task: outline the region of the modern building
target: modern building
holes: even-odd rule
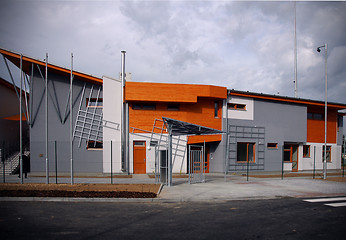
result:
[[[203,169],[207,172],[225,172],[244,171],[248,168],[252,171],[294,171],[322,169],[322,159],[324,139],[324,102],[312,100],[230,90],[224,87],[205,85],[156,83],[127,81],[124,88],[122,81],[108,77],[99,78],[20,55],[0,48],[0,53],[7,59],[20,68],[20,61],[22,57],[22,69],[30,81],[30,102],[28,111],[30,132],[31,172],[56,171],[69,173],[73,165],[73,172],[145,174],[156,173],[170,150],[172,155],[172,173],[187,173],[191,166],[191,151],[203,148],[204,154]],[[346,104],[328,103],[328,141],[326,154],[328,163],[328,169],[341,169],[341,152],[343,125],[341,109],[346,109]],[[169,133],[164,118],[173,119],[184,128],[192,130],[172,138],[172,148],[169,148]],[[205,135],[195,129],[208,129],[219,134]],[[71,79],[73,79],[72,90],[72,129],[70,111]],[[71,151],[71,135],[73,142]]]
[[[46,72],[46,63],[43,61],[24,56],[4,49],[0,49],[0,53],[9,61],[20,68],[20,61],[22,57],[22,70],[29,82],[30,101],[27,108],[24,113],[29,116],[30,140],[31,172],[46,172],[46,154],[48,159],[48,168],[50,172],[54,172],[57,167],[58,172],[70,172],[70,111],[69,105],[70,93],[70,70],[48,63]],[[101,109],[96,107],[103,104],[97,100],[102,98],[102,79],[85,74],[73,71],[73,122],[74,142],[73,146],[74,162],[74,168],[80,172],[102,172],[102,151],[88,151],[88,146],[92,145],[97,141],[102,140],[102,118]],[[46,109],[46,88],[45,84],[46,76],[47,71],[48,88],[47,95],[48,104]],[[46,132],[48,142],[46,143]]]
[[[128,81],[125,87],[125,99],[128,111],[129,139],[128,145],[129,149],[129,172],[141,174],[146,173],[154,173],[158,163],[156,157],[158,153],[156,147],[160,147],[167,150],[167,129],[162,118],[163,117],[174,119],[218,130],[222,130],[222,106],[227,97],[227,88],[208,85],[174,84],[134,82]],[[112,139],[116,145],[120,143],[120,133],[113,123],[120,123],[121,121],[119,112],[121,100],[121,82],[111,78],[103,77],[104,91],[104,119],[105,124],[103,128],[104,140],[104,160],[110,164],[110,155],[109,144]],[[197,146],[202,144],[205,148],[205,171],[210,172],[210,162],[221,140],[221,134],[216,135],[181,136],[173,138],[173,173],[187,173],[188,154],[187,153],[189,145]],[[114,169],[116,172],[120,171],[119,167]],[[113,127],[108,127],[107,123],[113,125]],[[116,164],[116,166],[121,166],[121,164]]]
[[[228,90],[228,95],[227,104],[224,105],[224,128],[228,133],[228,142],[227,171],[245,170],[248,166],[251,170],[278,171],[282,170],[295,172],[304,170],[323,169],[324,121],[324,109],[325,103],[321,101],[247,92],[232,90]],[[341,169],[341,151],[343,135],[343,114],[339,111],[346,108],[346,104],[328,103],[327,128],[327,145],[326,156],[328,169]]]

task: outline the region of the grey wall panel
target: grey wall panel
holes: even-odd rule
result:
[[[70,172],[70,148],[69,144],[70,136],[69,114],[65,115],[65,111],[67,103],[69,90],[69,76],[62,76],[48,71],[49,88],[50,96],[48,97],[49,103],[48,117],[49,153],[50,171],[55,171],[54,156],[54,141],[57,141],[58,157],[58,170],[61,172]],[[31,97],[33,98],[33,124],[31,128],[30,140],[31,144],[31,172],[41,171],[45,171],[45,120],[44,81],[35,67],[33,93]],[[74,143],[74,168],[75,172],[102,172],[102,150],[86,150],[86,140],[82,140],[81,147],[78,146],[79,141],[75,138]],[[73,87],[73,124],[74,126],[78,111],[82,90],[85,83],[75,79]],[[86,88],[86,93],[83,98],[82,106],[86,106],[86,98],[88,98],[92,84],[87,83]],[[91,97],[96,98],[97,91],[94,91]],[[102,85],[100,97],[102,98]],[[94,85],[98,90],[99,85]]]
[[[307,110],[306,106],[273,102],[272,101],[256,100],[254,102],[254,120],[227,119],[229,126],[241,126],[260,127],[264,127],[265,131],[264,156],[264,171],[279,171],[282,167],[282,149],[284,142],[305,143],[307,138]],[[220,170],[220,166],[224,163],[224,159],[215,159],[212,167],[211,168],[216,171]],[[267,149],[267,143],[278,143],[278,149]],[[230,137],[230,141],[234,140],[237,137],[247,137],[245,136],[240,136],[241,133],[233,133],[233,136]],[[256,149],[256,154],[258,154],[258,145]],[[216,151],[225,151],[220,148]],[[225,147],[224,143],[219,145]],[[228,153],[232,155],[232,152]]]

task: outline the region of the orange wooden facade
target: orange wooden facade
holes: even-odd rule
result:
[[[180,84],[157,83],[137,82],[126,82],[126,101],[133,102],[131,101],[144,102],[160,102],[183,103],[197,103],[197,99],[201,97],[215,99],[227,99],[227,90],[225,87],[221,87],[208,85]]]
[[[307,119],[307,142],[314,142],[323,143],[325,135],[324,134],[325,125],[324,120],[324,108],[322,107],[319,108],[315,107],[308,107],[308,113],[318,113],[322,115],[322,119]],[[337,129],[338,113],[336,109],[330,108],[327,111],[327,143],[336,143],[337,141]]]
[[[155,119],[162,119],[162,117],[167,117],[220,130],[222,129],[222,100],[227,99],[227,89],[224,87],[219,87],[207,85],[177,84],[151,83],[127,82],[125,95],[127,103],[129,102],[129,126],[152,132]],[[198,136],[192,143],[207,141],[221,141],[221,135],[216,136]],[[137,109],[132,109],[135,104],[149,104],[155,105],[155,109],[151,110]],[[218,105],[218,112],[217,117],[215,117],[215,101]],[[173,104],[179,108],[175,110],[170,110],[169,106]],[[201,140],[203,137],[205,140]]]

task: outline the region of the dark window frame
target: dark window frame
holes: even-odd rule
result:
[[[248,110],[246,108],[246,104],[232,103],[228,103],[227,105],[228,109],[235,110],[244,111]]]
[[[278,143],[268,142],[267,144],[267,148],[270,149],[278,149]]]
[[[310,158],[310,152],[311,148],[310,145],[303,145],[303,158]]]
[[[219,103],[220,102],[216,101],[214,103],[214,117],[217,118],[219,117],[219,112],[218,114],[219,110]]]
[[[314,120],[322,120],[324,119],[324,115],[325,114],[321,113],[308,112],[307,115],[307,119]]]
[[[99,141],[90,141],[92,140],[88,141],[87,142],[87,150],[103,150],[103,142]],[[96,146],[95,143],[95,142],[96,142]]]
[[[135,110],[146,110],[144,111],[156,110],[156,104],[154,103],[132,103],[132,109]]]
[[[180,109],[180,105],[178,104],[167,104],[167,110],[170,111],[179,111]]]
[[[328,163],[332,162],[331,159],[331,146],[329,145],[327,145],[326,148],[327,155],[326,160],[326,162],[330,162]],[[325,151],[324,144],[322,147],[322,162],[323,162]]]
[[[255,163],[256,161],[256,143],[254,142],[237,142],[237,158],[236,162],[239,163]],[[239,160],[239,155],[240,155],[239,151],[241,150],[240,147],[242,145],[246,145],[246,161]],[[252,160],[249,160],[249,150],[252,146]]]
[[[103,98],[86,98],[86,107],[89,108],[103,108]],[[97,105],[93,105],[89,103],[93,103],[96,104],[97,102]]]

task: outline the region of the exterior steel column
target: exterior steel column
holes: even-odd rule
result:
[[[226,151],[225,155],[225,159],[224,168],[225,166],[224,173],[224,180],[227,181],[227,177],[229,161],[228,155],[229,153],[229,143],[228,124],[228,104],[229,96],[230,92],[227,91],[227,99],[225,100],[226,102],[226,114],[225,112],[226,120],[226,134],[222,136],[226,136],[226,145],[225,147]]]
[[[45,135],[45,142],[46,160],[46,184],[49,184],[49,169],[48,150],[48,76],[47,78],[48,70],[48,53],[46,53],[46,57],[45,75]]]
[[[168,136],[168,185],[169,187],[172,186],[172,124],[170,123],[167,124]]]
[[[22,156],[23,150],[22,133],[22,81],[23,83],[22,75],[23,77],[22,70],[22,55],[20,55],[20,99],[19,97],[20,105],[19,109],[20,117],[20,153],[19,157],[20,167],[20,173],[19,173],[21,181],[21,184],[23,184],[23,161]]]
[[[31,74],[30,78],[29,93],[32,96],[33,96],[33,75],[34,69],[34,65],[32,62],[31,67]],[[30,117],[29,126],[33,125],[32,124],[32,120],[33,116],[32,118],[33,108],[33,97],[31,97],[29,95],[29,106],[30,104],[29,109],[30,114],[29,117]]]
[[[294,10],[295,14],[294,19],[294,71],[295,77],[294,84],[295,82],[295,87],[294,91],[296,99],[298,96],[298,91],[297,68],[297,45],[296,28],[296,1],[294,1]]]
[[[127,173],[130,174],[129,169],[130,169],[129,164],[129,133],[130,130],[129,125],[129,104],[127,103],[125,103],[126,115],[126,130],[125,128],[126,134],[125,133],[126,137],[125,139],[126,151],[126,165]],[[126,90],[126,85],[125,88]]]
[[[343,153],[342,164],[343,178],[344,176],[345,165],[346,153],[346,137],[344,137],[343,144],[344,142],[343,146],[344,150]]]
[[[122,56],[121,65],[121,87],[122,85],[121,92],[121,138],[121,161],[122,171],[128,171],[128,169],[126,169],[126,151],[125,149],[126,145],[125,140],[126,142],[125,130],[126,132],[126,123],[125,119],[126,115],[125,110],[125,94],[124,90],[125,86],[125,57],[126,51],[121,51]]]
[[[71,53],[71,62],[70,81],[70,158],[71,184],[72,186],[74,183],[74,172],[73,153],[73,91],[73,53]]]

